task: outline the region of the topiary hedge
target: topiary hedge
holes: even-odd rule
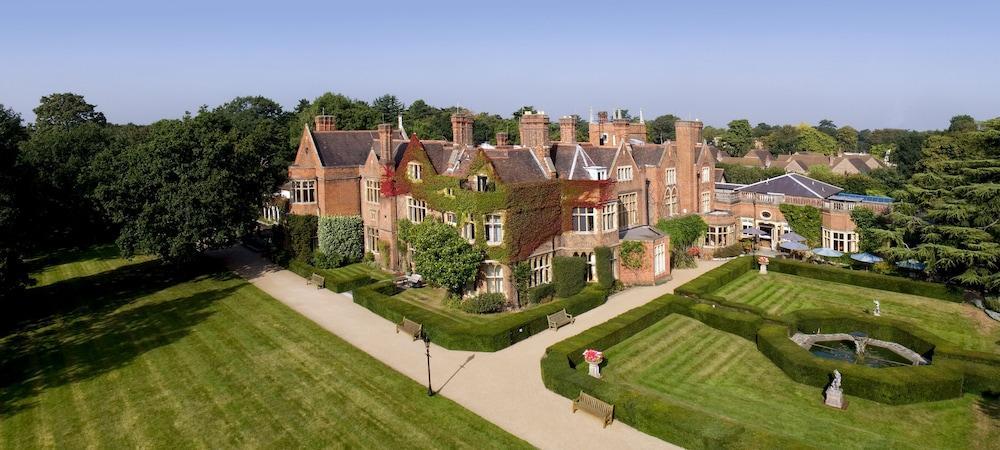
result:
[[[325,288],[338,293],[351,291],[378,281],[367,271],[361,274],[353,274],[340,269],[321,269],[310,265],[304,262],[296,260],[293,260],[288,263],[287,269],[307,279],[314,273],[324,277],[325,283]]]
[[[551,283],[544,283],[528,289],[528,302],[534,304],[547,302],[555,297],[555,285]]]
[[[754,257],[746,256],[729,261],[718,267],[709,271],[698,277],[674,289],[674,293],[698,297],[703,297],[710,294],[755,267]]]
[[[318,250],[325,255],[328,265],[332,268],[361,261],[364,253],[363,224],[360,216],[323,216],[318,218],[318,229],[317,233],[318,245]]]
[[[613,287],[615,279],[614,279],[612,263],[613,251],[610,247],[599,246],[594,248],[596,269],[598,281],[604,289],[609,290]]]
[[[779,258],[772,258],[767,269],[782,273],[857,286],[921,296],[954,302],[964,302],[963,295],[960,289],[947,285],[867,272],[832,267]]]
[[[478,351],[496,351],[507,347],[532,335],[548,329],[547,315],[565,309],[571,314],[580,314],[604,303],[608,293],[597,285],[591,285],[571,297],[558,299],[520,312],[501,315],[488,322],[471,323],[460,321],[444,312],[428,309],[393,296],[394,292],[391,281],[384,281],[357,289],[353,294],[353,301],[396,324],[405,317],[421,324],[432,341],[448,349]]]
[[[584,258],[576,257],[571,257],[557,256],[553,258],[553,281],[556,288],[556,295],[565,298],[572,296],[581,291],[586,285],[586,278],[588,267],[587,262]]]

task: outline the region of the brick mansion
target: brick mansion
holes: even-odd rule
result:
[[[530,285],[552,282],[552,257],[573,256],[586,259],[590,272],[588,278],[596,281],[595,247],[610,247],[615,277],[627,285],[661,283],[670,277],[670,237],[653,227],[659,220],[694,214],[702,216],[710,227],[702,243],[706,253],[739,242],[743,229],[755,227],[768,233],[764,240],[775,246],[789,227],[777,206],[783,203],[815,206],[822,211],[823,246],[843,251],[856,251],[858,238],[849,211],[858,206],[884,209],[888,204],[882,199],[846,194],[841,189],[794,172],[751,185],[726,184],[721,170],[715,167],[721,152],[703,139],[700,121],[676,121],[676,139],[659,145],[646,142],[646,124],[602,112],[589,123],[588,142],[576,142],[576,117],[559,118],[559,141],[550,141],[550,118],[542,112],[525,112],[519,121],[519,144],[510,142],[506,133],[497,133],[495,145],[473,142],[474,116],[464,111],[451,115],[453,141],[425,140],[406,135],[401,119],[397,125],[382,124],[375,130],[338,130],[334,116],[319,116],[303,129],[295,161],[288,169],[289,181],[282,194],[289,198],[291,215],[349,215],[362,217],[365,248],[388,270],[409,271],[406,253],[398,241],[400,219],[417,223],[433,218],[449,225],[486,254],[477,283],[469,291],[500,292],[513,299],[512,264],[525,260],[532,270]],[[620,263],[616,249],[625,241],[637,241],[645,248],[642,269],[629,269]]]

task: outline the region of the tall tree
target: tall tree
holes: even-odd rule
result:
[[[950,132],[971,132],[977,130],[977,125],[975,119],[969,115],[956,115],[951,118],[948,130]]]
[[[649,142],[653,142],[659,144],[667,141],[676,139],[675,122],[681,118],[672,114],[667,114],[656,117],[653,121],[647,123],[647,138]]]
[[[779,127],[775,127],[764,139],[765,144],[774,155],[785,154],[791,154],[797,150],[797,144],[799,136],[799,128],[789,125],[784,125]]]
[[[839,149],[844,152],[853,152],[857,151],[858,143],[858,131],[849,125],[845,125],[838,129],[835,136]]]
[[[264,200],[274,191],[287,149],[281,129],[287,129],[284,114],[275,102],[259,97],[242,97],[212,110],[203,107],[196,115],[177,120],[162,120],[151,125],[144,136],[131,142],[123,149],[109,149],[95,158],[95,166],[105,172],[94,194],[108,215],[121,229],[117,242],[124,254],[152,253],[174,262],[187,261],[201,251],[230,244],[252,228]]]
[[[22,144],[19,156],[20,162],[31,174],[30,187],[33,198],[24,202],[25,208],[38,227],[38,232],[46,235],[47,239],[38,243],[51,247],[85,245],[107,237],[107,225],[99,210],[89,196],[93,189],[88,171],[94,155],[106,148],[110,140],[105,116],[81,96],[69,92],[42,97],[41,102],[35,110],[37,123],[29,139]]]
[[[397,117],[402,114],[406,109],[405,105],[394,95],[386,94],[373,100],[372,107],[379,116],[380,123],[394,123]]]
[[[838,129],[836,125],[833,120],[827,119],[821,119],[815,129],[831,137],[835,137]]]
[[[831,155],[835,154],[837,150],[837,141],[832,137],[806,124],[800,124],[798,128],[798,136],[796,140],[796,146],[798,150]]]
[[[740,157],[745,155],[753,146],[753,136],[751,127],[748,120],[743,119],[735,120],[728,123],[728,128],[725,133],[721,136],[721,147],[725,150],[732,156]]]
[[[303,126],[307,124],[311,125],[315,116],[324,114],[334,116],[337,128],[343,130],[363,130],[374,129],[379,121],[379,115],[372,107],[362,100],[353,99],[343,95],[327,92],[315,99],[307,106],[295,115],[289,126],[289,144],[293,149],[297,147],[302,134]]]
[[[17,154],[20,143],[27,138],[27,132],[23,126],[20,115],[0,103],[0,303],[9,299],[29,283],[28,271],[23,261],[26,240],[38,234],[26,232],[28,224],[23,215],[23,172],[17,167]]]

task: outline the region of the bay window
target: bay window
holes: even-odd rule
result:
[[[316,180],[293,180],[293,195],[292,199],[293,203],[316,203]]]

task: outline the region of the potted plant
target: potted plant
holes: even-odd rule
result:
[[[769,258],[765,256],[758,256],[757,261],[760,267],[759,272],[761,274],[766,274],[767,272],[767,266],[769,262]]]
[[[589,364],[589,375],[595,378],[601,379],[600,369],[599,365],[603,362],[603,352],[593,349],[586,349],[583,353],[584,360]]]

